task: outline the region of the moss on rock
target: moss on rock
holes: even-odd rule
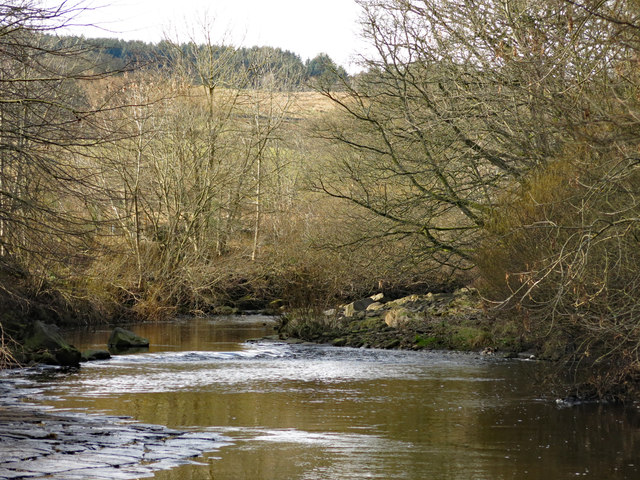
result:
[[[57,326],[46,324],[37,320],[30,327],[23,343],[24,360],[39,363],[52,364],[64,366],[78,366],[81,358],[81,354],[76,348],[69,344],[63,339]]]
[[[349,305],[367,308],[376,305],[372,310],[362,310],[354,308],[335,309],[331,312],[343,312],[342,314],[310,316],[307,312],[304,316],[289,315],[281,325],[280,334],[285,337],[297,337],[314,342],[331,344],[337,346],[414,349],[436,349],[481,350],[485,347],[494,347],[493,340],[492,323],[486,314],[478,293],[472,289],[461,289],[452,293],[430,293],[423,295],[413,295],[391,301],[383,296],[371,296],[363,302],[354,302]],[[376,302],[370,302],[375,298]]]

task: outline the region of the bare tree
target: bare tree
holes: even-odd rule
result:
[[[92,148],[107,140],[111,134],[99,121],[99,112],[87,102],[86,88],[106,75],[94,73],[88,50],[82,45],[57,38],[54,34],[84,10],[78,4],[62,2],[57,6],[41,6],[39,2],[25,0],[0,4],[0,252],[4,260],[10,259],[27,266],[33,259],[41,263],[50,260],[66,262],[81,255],[90,244],[94,230],[89,205],[104,198],[93,169]],[[44,275],[42,268],[38,267],[40,276]],[[35,269],[37,262],[29,266]]]
[[[421,244],[420,249],[442,263],[464,268],[473,265],[474,247],[499,198],[509,186],[526,182],[529,172],[542,168],[572,144],[582,127],[594,121],[597,109],[598,80],[612,71],[614,59],[625,47],[615,42],[616,31],[602,21],[562,0],[550,0],[545,2],[476,0],[451,1],[362,0],[364,33],[374,48],[374,54],[361,60],[367,71],[338,91],[331,86],[322,92],[343,109],[343,120],[319,126],[318,135],[343,147],[315,184],[317,188],[337,198],[345,199],[380,220],[376,236],[413,237]]]
[[[285,71],[286,66],[280,66],[278,72],[273,66],[269,52],[257,51],[252,60],[249,69],[252,80],[251,88],[247,90],[243,108],[247,112],[244,116],[248,120],[244,139],[245,153],[248,163],[253,165],[254,172],[255,210],[253,230],[253,241],[250,258],[255,261],[257,257],[262,229],[262,221],[265,210],[273,212],[273,207],[265,209],[264,195],[272,190],[269,184],[279,177],[280,171],[284,166],[280,159],[281,147],[286,144],[284,136],[287,131],[288,118],[295,100],[295,86],[301,80]]]

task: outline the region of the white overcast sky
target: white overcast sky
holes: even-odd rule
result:
[[[102,28],[82,28],[76,31],[88,37],[112,37],[150,42],[159,42],[167,32],[178,32],[180,40],[188,40],[189,34],[184,25],[189,25],[196,30],[204,15],[213,20],[214,26],[211,37],[217,43],[225,37],[225,32],[230,32],[227,43],[242,46],[264,45],[278,47],[295,52],[304,60],[326,52],[337,62],[349,70],[355,70],[349,63],[355,53],[363,50],[363,43],[359,35],[359,8],[353,0],[101,0],[90,0],[84,4],[97,8],[76,20]],[[55,0],[48,0],[47,3],[56,3]]]

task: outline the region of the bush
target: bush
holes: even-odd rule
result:
[[[520,189],[506,195],[487,228],[488,236],[476,255],[484,293],[504,307],[513,307],[520,313],[522,334],[534,342],[551,357],[562,358],[574,371],[585,370],[593,373],[581,379],[598,395],[622,395],[619,389],[612,393],[614,385],[633,385],[628,379],[637,378],[640,371],[640,326],[637,322],[640,310],[640,172],[634,160],[622,157],[612,150],[605,153],[593,150],[581,157],[563,158],[536,172]]]

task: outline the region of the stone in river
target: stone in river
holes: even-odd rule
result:
[[[110,349],[113,348],[117,350],[140,347],[149,347],[149,340],[139,336],[132,332],[124,329],[120,327],[116,327],[111,334],[108,341],[108,345]]]
[[[78,350],[63,339],[57,326],[45,324],[39,321],[35,321],[32,325],[24,342],[25,351],[29,354],[29,358],[39,363],[45,363],[66,366],[78,366],[80,361],[81,355]]]

